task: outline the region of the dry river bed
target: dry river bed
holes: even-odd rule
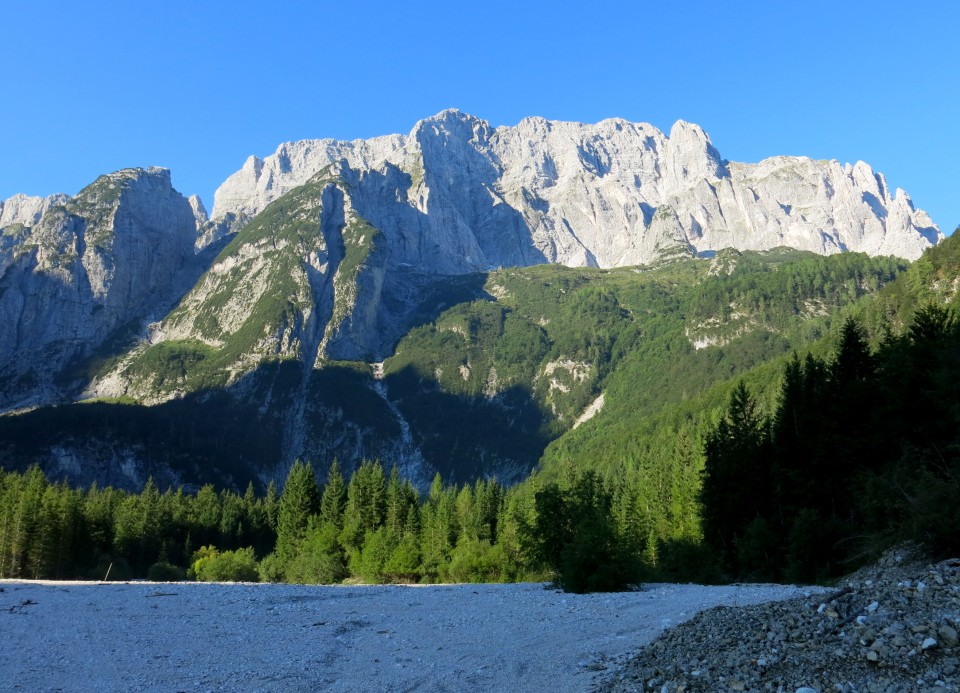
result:
[[[538,584],[419,586],[311,586],[260,584],[38,582],[0,580],[0,636],[5,650],[0,662],[0,689],[14,691],[456,691],[587,691],[613,674],[637,650],[665,630],[715,605],[745,605],[809,594],[819,589],[769,585],[712,586],[652,584],[630,593],[571,595]]]

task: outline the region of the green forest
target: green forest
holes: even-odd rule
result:
[[[329,583],[351,580],[367,582],[479,582],[551,579],[571,591],[618,589],[644,579],[746,579],[809,582],[829,580],[895,541],[917,540],[939,554],[960,549],[960,347],[960,325],[949,309],[929,303],[917,311],[905,334],[888,337],[873,351],[859,322],[848,318],[832,356],[793,355],[783,369],[777,407],[765,415],[742,380],[735,386],[725,415],[707,432],[701,452],[684,432],[677,434],[669,465],[657,472],[659,487],[647,488],[648,476],[623,467],[604,477],[588,468],[547,483],[538,474],[510,489],[490,479],[458,486],[445,484],[438,474],[425,498],[393,468],[389,475],[379,462],[365,462],[346,481],[335,463],[321,485],[311,465],[295,462],[279,495],[274,485],[259,497],[251,484],[244,495],[207,485],[194,495],[170,488],[161,493],[151,481],[140,494],[93,486],[83,491],[49,481],[37,467],[0,476],[0,577],[41,578],[251,580]]]
[[[540,461],[524,481],[508,484],[474,473],[438,475],[425,493],[401,477],[390,461],[364,461],[345,476],[340,465],[296,461],[281,488],[249,485],[244,494],[208,483],[195,491],[146,485],[139,493],[95,485],[82,489],[45,476],[37,466],[0,475],[0,577],[34,578],[252,580],[306,583],[367,582],[445,582],[550,580],[571,591],[615,590],[645,580],[824,582],[849,572],[895,542],[913,540],[940,554],[960,549],[960,325],[954,309],[960,250],[952,237],[908,267],[891,260],[852,255],[821,259],[805,253],[719,254],[709,265],[682,260],[657,269],[599,273],[548,267],[503,271],[486,282],[501,298],[461,303],[406,336],[385,366],[391,396],[421,433],[454,396],[481,398],[494,367],[504,390],[533,381],[531,397],[501,407],[514,426],[499,443],[530,446],[522,454]],[[571,419],[602,391],[607,401],[600,415],[573,429]],[[543,363],[581,363],[546,383]],[[432,439],[438,451],[467,440],[447,432]],[[495,422],[472,432],[477,439],[498,435]],[[471,420],[465,416],[455,435],[465,437]]]

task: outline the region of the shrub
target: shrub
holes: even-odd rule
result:
[[[126,581],[132,578],[133,574],[128,562],[122,557],[115,558],[108,554],[103,554],[98,557],[96,566],[88,573],[88,577],[95,580]]]
[[[716,557],[705,543],[689,538],[680,538],[659,542],[657,549],[658,560],[657,565],[658,580],[673,582],[684,581],[692,581],[703,584],[713,584],[720,581],[720,577],[717,572],[717,561]]]
[[[258,582],[260,577],[259,571],[252,547],[229,551],[219,552],[215,547],[205,546],[194,553],[194,560],[190,572],[196,580],[208,582]]]
[[[330,523],[324,523],[317,526],[311,526],[297,553],[284,568],[284,578],[289,582],[304,584],[331,584],[340,582],[349,576],[344,552],[337,539],[338,529]]]
[[[179,567],[166,562],[158,562],[149,567],[148,574],[148,580],[156,582],[174,582],[186,580],[186,571]]]
[[[283,561],[274,553],[270,553],[261,560],[259,566],[259,573],[260,581],[270,583],[279,583],[285,581],[285,571]]]
[[[507,561],[502,546],[490,544],[488,540],[484,540],[461,537],[451,555],[451,560],[442,573],[446,581],[482,583],[502,582],[506,579],[505,568]]]
[[[776,581],[779,577],[779,568],[782,564],[782,553],[781,539],[764,517],[756,516],[746,528],[742,537],[738,538],[736,542],[736,550],[739,574],[746,576],[755,581]]]

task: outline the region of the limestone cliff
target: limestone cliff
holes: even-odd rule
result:
[[[355,204],[387,237],[395,259],[434,272],[454,272],[547,262],[576,266],[610,267],[648,263],[678,248],[701,253],[728,247],[763,250],[786,245],[825,254],[849,250],[914,259],[944,237],[925,212],[915,209],[906,192],[889,190],[885,178],[861,161],[852,166],[800,157],[775,157],[756,164],[725,162],[702,128],[679,120],[667,135],[651,125],[611,119],[592,125],[527,118],[514,127],[492,128],[484,121],[451,109],[416,124],[411,133],[357,141],[309,140],[287,143],[266,159],[253,157],[216,192],[213,220],[230,219],[235,229],[277,199],[336,161],[354,172],[361,183]]]
[[[189,281],[197,226],[190,204],[171,187],[169,171],[154,168],[125,170],[102,177],[73,197],[15,198],[4,205],[3,243],[0,247],[0,321],[7,327],[0,332],[0,405],[23,406],[49,399],[59,388],[57,377],[70,362],[87,356],[123,327],[136,331],[142,321],[161,317]]]

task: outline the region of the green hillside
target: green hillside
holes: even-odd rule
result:
[[[421,282],[411,328],[382,366],[382,391],[369,364],[326,360],[314,370],[302,362],[314,358],[296,346],[283,355],[257,346],[265,336],[282,332],[305,315],[307,279],[263,291],[236,332],[217,335],[213,329],[232,299],[217,289],[204,298],[203,311],[190,313],[191,293],[166,321],[174,326],[188,319],[205,340],[170,340],[145,348],[118,370],[138,385],[131,391],[176,399],[166,405],[151,406],[132,400],[96,403],[96,418],[81,404],[0,418],[0,451],[7,467],[22,468],[32,460],[53,459],[52,447],[120,448],[149,459],[151,469],[173,468],[175,478],[190,483],[210,482],[213,469],[238,482],[269,477],[287,455],[311,459],[321,471],[338,457],[349,471],[365,458],[379,457],[387,463],[401,450],[422,455],[421,484],[436,471],[459,483],[493,475],[511,483],[522,480],[540,461],[548,479],[562,466],[611,469],[625,462],[637,466],[654,450],[672,449],[677,429],[690,429],[723,406],[730,378],[821,339],[845,308],[891,282],[905,267],[900,260],[846,254],[824,257],[785,249],[761,253],[723,251],[712,258],[676,260],[654,267],[601,270],[547,266],[501,270],[474,277],[435,277]],[[142,430],[171,431],[170,412],[195,411],[207,426],[245,444],[255,455],[195,443],[202,438],[188,433],[144,439]],[[298,216],[316,201],[317,190],[308,185],[268,212]],[[265,242],[255,221],[220,256],[242,254],[243,242]],[[42,420],[47,435],[24,446],[23,431],[31,430]],[[347,253],[341,265],[353,268],[349,285],[363,259]],[[248,271],[233,290],[242,294],[257,277]],[[348,225],[340,237],[356,241],[358,231]],[[575,425],[591,406],[599,411],[591,420]],[[215,311],[206,303],[222,295],[224,304]],[[776,383],[778,366],[770,366],[767,381]],[[288,267],[285,282],[299,274]]]
[[[453,281],[456,292],[444,292],[442,279],[423,298],[422,323],[402,338],[381,369],[360,363],[330,363],[312,372],[306,391],[307,440],[331,440],[348,429],[397,440],[407,431],[428,463],[442,473],[424,494],[369,461],[355,466],[347,482],[332,470],[326,487],[314,487],[313,474],[295,464],[284,497],[214,494],[209,486],[193,498],[149,488],[123,504],[144,504],[170,532],[165,537],[129,527],[119,504],[110,520],[116,532],[99,531],[98,552],[121,560],[134,573],[188,568],[203,580],[206,563],[239,561],[250,576],[311,582],[358,578],[377,581],[555,579],[568,590],[610,589],[635,579],[761,579],[822,580],[848,569],[891,542],[909,538],[943,551],[955,549],[960,409],[960,328],[950,311],[957,299],[960,240],[951,238],[908,268],[894,260],[853,255],[822,257],[786,250],[763,253],[724,252],[711,259],[681,259],[656,267],[604,271],[542,266]],[[45,445],[87,437],[119,447],[141,445],[156,469],[239,488],[287,445],[284,419],[303,369],[292,359],[257,368],[242,390],[207,389],[156,407],[106,402],[41,410],[0,420],[0,451],[9,458],[15,443],[39,458]],[[84,542],[95,541],[97,489],[72,497],[63,485],[47,486],[33,472],[1,478],[13,517],[31,504],[81,504],[71,517],[49,515],[50,537],[73,527]],[[1,549],[3,574],[59,574],[93,569],[72,553],[63,569],[40,526]],[[175,509],[205,505],[221,516],[219,535],[194,512]],[[514,485],[484,480],[491,470],[514,472]],[[197,552],[194,534],[217,544]],[[573,425],[602,396],[594,417]],[[449,308],[427,310],[446,297]]]

